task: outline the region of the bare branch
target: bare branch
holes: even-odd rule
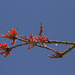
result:
[[[64,44],[75,45],[75,42],[71,42],[63,41],[56,41],[54,40],[52,41],[49,40],[44,43],[51,43],[49,44],[53,43],[57,44],[55,43]]]
[[[35,45],[42,48],[46,48],[46,49],[58,54],[59,54],[61,53],[57,50],[50,48],[46,46],[42,46],[37,44]]]
[[[71,45],[73,46],[71,47],[67,50],[60,54],[62,55],[62,56],[66,54],[74,48],[75,48],[75,45]]]
[[[26,43],[17,45],[9,48],[11,50],[14,48],[24,45],[27,45],[28,43],[27,41]]]

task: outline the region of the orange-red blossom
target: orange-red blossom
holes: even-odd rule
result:
[[[0,43],[0,50],[4,50],[4,52],[0,52],[1,55],[2,53],[4,57],[6,57],[10,55],[12,55],[8,52],[7,51],[8,47],[9,48],[7,44],[5,43]]]
[[[4,38],[7,38],[13,40],[11,44],[13,45],[15,43],[16,39],[15,38],[18,34],[18,33],[15,28],[12,28],[10,32],[9,30],[7,35],[5,32],[3,36],[2,34],[0,35]]]
[[[38,37],[36,36],[34,37],[32,33],[31,33],[29,37],[29,38],[25,36],[20,35],[20,37],[24,39],[25,41],[29,42],[28,49],[30,49],[34,47],[35,46],[34,43],[41,42],[49,41],[48,40],[48,35],[46,38],[44,35],[42,36],[39,35]],[[32,44],[34,45],[31,45]]]

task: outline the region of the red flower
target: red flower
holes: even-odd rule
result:
[[[2,43],[2,45],[0,42],[0,50],[3,49],[1,50],[6,50],[6,48],[9,48],[6,43]]]
[[[6,57],[12,54],[8,53],[6,53],[2,55],[5,57]]]
[[[18,35],[18,31],[17,33],[16,29],[12,28],[10,33],[10,31],[9,30],[7,35],[5,32],[3,36],[2,34],[0,35],[4,38],[7,38],[13,40],[11,44],[13,45],[15,43],[16,39],[14,38]]]
[[[3,54],[4,57],[6,57],[10,55],[12,55],[6,50],[9,48],[7,44],[5,43],[0,43],[0,50],[4,50],[4,52],[0,52],[1,56]]]
[[[47,35],[46,40],[48,40],[48,36]]]

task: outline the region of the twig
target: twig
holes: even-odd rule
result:
[[[75,45],[75,42],[71,42],[63,41],[51,41],[49,40],[44,43],[51,43],[49,44],[53,43],[57,44],[56,43],[62,44],[66,44]]]
[[[55,50],[55,49],[50,48],[46,46],[42,46],[37,44],[35,45],[42,48],[46,48],[46,49],[58,54],[60,54],[60,52],[56,51]]]
[[[24,40],[17,37],[13,37],[16,39],[24,42],[28,42]]]
[[[71,45],[73,46],[71,47],[67,50],[65,52],[61,53],[62,56],[66,54],[74,48],[75,48],[75,45]]]
[[[27,45],[28,43],[27,41],[26,43],[17,45],[9,48],[10,50],[10,51],[14,48],[24,45]]]

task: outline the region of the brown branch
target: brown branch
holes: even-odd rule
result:
[[[46,46],[43,46],[36,44],[35,45],[42,48],[46,48],[46,49],[58,54],[62,54],[57,50],[57,51],[54,49],[50,48]]]
[[[71,42],[63,41],[51,41],[49,40],[44,43],[51,43],[49,44],[53,43],[57,44],[55,43],[64,44],[75,45],[75,42]]]
[[[74,48],[75,48],[75,45],[71,45],[73,46],[71,47],[67,50],[60,54],[62,55],[62,56],[66,54]]]
[[[14,48],[24,45],[27,45],[28,43],[27,41],[26,43],[17,45],[9,48],[10,51]]]
[[[63,41],[56,41],[52,40],[54,41],[47,40],[49,41],[42,42],[38,42],[38,41],[34,43],[33,44],[39,47],[44,48],[58,54],[58,55],[62,57],[74,48],[75,48],[75,42],[71,42]],[[49,44],[53,43],[57,44],[56,43],[62,44],[66,44],[67,45],[68,44],[73,46],[71,47],[67,50],[62,53],[57,51],[54,49],[50,48],[46,46],[38,45],[40,43],[41,44],[45,43]],[[26,43],[14,46],[9,49],[12,49],[16,47],[28,44],[29,42],[26,41],[19,38],[15,37],[17,39],[21,41],[27,42]],[[37,45],[37,43],[38,43],[38,44]]]
[[[16,39],[24,42],[28,42],[24,40],[17,37],[13,37]]]

